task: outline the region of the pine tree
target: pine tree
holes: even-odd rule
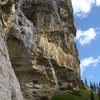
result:
[[[90,87],[93,91],[93,85],[91,81],[90,82]]]
[[[96,85],[94,81],[93,87],[93,91],[96,91],[97,87],[96,89]]]
[[[87,83],[87,79],[85,77],[85,82],[86,86],[88,86]]]
[[[100,89],[99,87],[98,92],[99,100],[100,100]]]
[[[94,97],[93,91],[91,89],[91,100],[95,100]]]
[[[96,87],[98,91],[99,87],[98,83],[97,82]]]
[[[99,83],[99,89],[100,87],[100,81]]]

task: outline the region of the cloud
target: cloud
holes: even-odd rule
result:
[[[91,66],[91,67],[95,67],[99,64],[97,63],[100,63],[100,56],[96,57],[98,58],[91,57],[82,59],[81,62],[80,66],[81,70],[81,76],[83,74],[84,70]]]
[[[95,77],[92,75],[89,76],[90,80],[91,79]]]
[[[98,32],[97,33],[97,29],[91,28],[87,29],[89,30],[83,31],[79,29],[77,32],[75,39],[77,42],[78,40],[81,45],[90,44],[91,41],[95,39]]]
[[[72,0],[73,10],[74,8],[74,14],[79,17],[83,17],[87,16],[90,11],[91,11],[93,7],[98,6],[100,6],[100,0]]]
[[[100,6],[100,0],[96,0],[96,6]]]

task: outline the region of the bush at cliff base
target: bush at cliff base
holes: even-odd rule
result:
[[[54,94],[54,97],[53,95],[52,100],[91,100],[91,92],[90,88],[86,87],[82,81],[82,87],[81,85],[80,90],[74,90],[72,93],[62,92],[61,91]],[[95,100],[99,100],[98,94],[94,93],[94,98]]]

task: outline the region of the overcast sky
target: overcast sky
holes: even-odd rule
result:
[[[86,76],[87,79],[89,83],[89,81],[96,82],[100,82],[100,0],[72,0],[72,1],[74,12],[75,19],[77,27],[77,34],[75,38],[75,39],[79,53],[79,56],[81,64],[80,63],[81,70],[81,74],[83,81]]]

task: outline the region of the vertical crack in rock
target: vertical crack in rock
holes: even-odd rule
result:
[[[53,73],[54,80],[56,87],[57,90],[58,88],[58,82],[55,72],[54,68],[49,58],[49,63],[51,67],[52,75]]]

